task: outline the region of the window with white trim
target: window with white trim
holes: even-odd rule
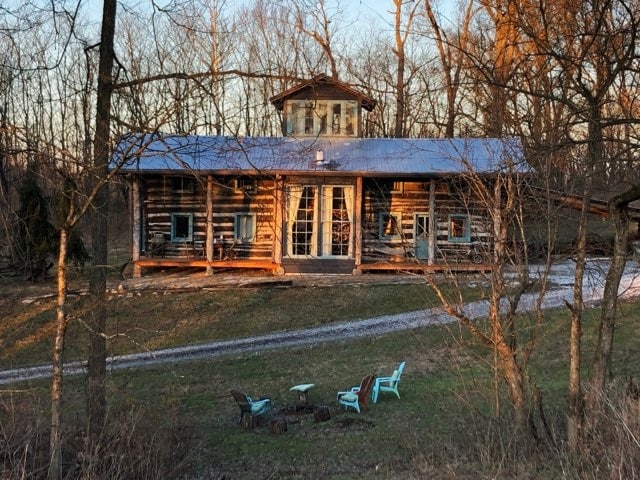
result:
[[[191,242],[193,239],[193,214],[189,213],[171,213],[171,242]]]
[[[357,124],[358,120],[358,102],[353,100],[318,101],[306,100],[287,100],[286,105],[286,131],[288,135],[309,136],[329,135],[338,136],[355,136],[358,132]]]
[[[254,241],[256,234],[256,214],[252,213],[235,213],[234,230],[234,235],[235,239],[243,243],[249,243]]]

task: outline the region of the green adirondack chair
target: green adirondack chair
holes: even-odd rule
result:
[[[258,417],[270,413],[271,409],[271,400],[268,398],[257,400],[253,400],[243,392],[236,390],[231,390],[232,395],[240,408],[240,422],[241,424],[245,414],[252,415]]]
[[[378,397],[380,392],[391,392],[395,394],[399,400],[400,396],[398,389],[402,374],[405,367],[405,362],[403,361],[393,373],[391,376],[385,377],[378,377],[373,385],[372,396],[373,403],[377,403]]]

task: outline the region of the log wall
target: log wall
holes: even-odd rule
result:
[[[222,244],[229,248],[233,245],[233,258],[271,260],[275,236],[274,229],[274,181],[270,179],[261,179],[255,183],[255,188],[250,188],[236,183],[237,178],[215,177],[213,187],[213,229],[216,247]],[[192,190],[175,191],[172,187],[171,177],[159,175],[145,178],[143,199],[144,221],[143,233],[144,243],[143,251],[148,255],[153,254],[151,239],[154,233],[161,233],[167,242],[164,247],[163,255],[169,257],[203,256],[206,234],[207,221],[206,216],[206,178],[196,178]],[[188,243],[171,242],[171,217],[173,213],[193,214],[193,241]],[[256,215],[256,234],[253,241],[245,243],[235,242],[235,217],[236,213],[251,213]]]
[[[363,222],[363,255],[378,258],[382,256],[412,256],[415,242],[415,213],[430,215],[430,181],[406,182],[398,182],[382,179],[365,179],[363,190],[362,216]],[[434,194],[435,238],[437,246],[436,257],[441,260],[449,253],[462,254],[472,241],[489,244],[491,239],[487,208],[474,199],[469,189],[460,188],[457,182],[453,183],[448,180],[436,180]],[[466,215],[470,218],[471,234],[470,243],[449,242],[449,215]],[[380,213],[397,214],[399,217],[399,234],[393,238],[380,238]]]
[[[432,228],[436,231],[432,234],[437,246],[435,254],[436,262],[450,259],[451,255],[463,255],[469,244],[449,241],[449,214],[467,215],[471,223],[471,242],[490,243],[489,216],[486,207],[472,198],[469,189],[461,188],[458,183],[443,179],[434,181],[433,204],[430,205],[430,180],[395,182],[391,180],[364,178],[362,182],[362,207],[359,213],[362,220],[362,261],[381,260],[401,261],[414,256],[415,214],[433,215]],[[260,260],[279,261],[274,256],[277,251],[276,244],[281,240],[276,233],[278,226],[276,215],[276,181],[265,177],[254,182],[237,180],[250,180],[219,176],[213,178],[213,204],[212,217],[214,240],[214,260],[228,259],[237,260]],[[170,176],[157,175],[145,177],[141,184],[140,194],[143,204],[141,247],[142,256],[161,256],[169,258],[203,258],[207,231],[206,194],[206,178],[188,177],[193,185],[178,191],[174,190],[175,182]],[[193,214],[193,242],[171,242],[171,217],[173,213]],[[255,214],[256,230],[254,241],[245,243],[235,242],[235,216],[238,212]],[[389,238],[380,237],[380,212],[399,215],[399,234]],[[353,182],[350,178],[293,178],[288,181],[325,184]],[[150,241],[154,234],[162,234],[167,242],[160,253],[154,249],[155,245]],[[222,244],[228,247],[233,244],[233,254],[230,258],[218,247]]]

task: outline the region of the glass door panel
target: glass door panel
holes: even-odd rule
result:
[[[351,254],[352,243],[351,238],[351,234],[352,187],[346,186],[327,186],[323,188],[323,200],[322,204],[323,208],[322,235],[322,255],[334,257],[349,257]]]
[[[429,218],[428,214],[423,214],[419,213],[415,215],[414,233],[415,237],[415,256],[419,259],[427,259],[429,251]]]
[[[311,256],[316,255],[317,242],[315,241],[316,193],[316,187],[310,186],[304,186],[302,187],[294,186],[288,189],[288,218],[287,253],[291,256]]]

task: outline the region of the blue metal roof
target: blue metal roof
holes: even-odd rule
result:
[[[499,171],[515,163],[519,171],[529,170],[524,161],[521,143],[515,139],[462,138],[452,139],[398,139],[326,137],[317,138],[269,137],[237,137],[147,134],[126,137],[118,144],[112,159],[112,169],[121,164],[121,172],[174,172],[188,170],[203,172],[301,173],[308,172],[329,171],[368,176],[377,175],[398,175],[453,174],[473,171],[477,173],[491,173]],[[324,162],[317,161],[320,156]]]

